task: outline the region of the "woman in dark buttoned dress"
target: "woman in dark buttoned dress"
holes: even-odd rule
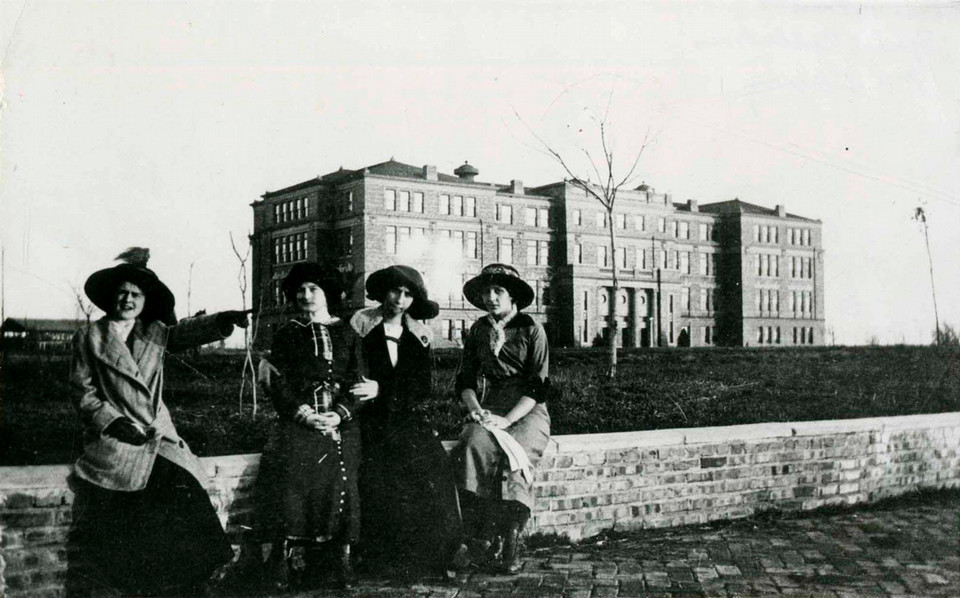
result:
[[[522,310],[532,302],[534,292],[511,265],[490,264],[479,275],[465,283],[463,293],[470,302],[488,314],[475,322],[466,338],[456,384],[457,393],[469,414],[453,454],[464,519],[468,534],[473,535],[472,550],[477,559],[487,558],[501,573],[516,574],[520,567],[518,547],[519,537],[534,505],[533,486],[534,470],[550,438],[550,419],[546,403],[549,393],[549,349],[544,328]]]
[[[354,417],[360,401],[345,391],[351,378],[352,353],[356,347],[356,337],[346,322],[329,315],[327,306],[340,300],[340,292],[332,275],[315,263],[295,264],[281,285],[288,299],[297,305],[301,313],[275,332],[271,349],[271,362],[280,373],[272,381],[271,394],[279,419],[279,472],[283,562],[289,582],[302,582],[306,567],[325,564],[308,562],[322,544],[332,542],[336,547],[336,561],[332,564],[342,587],[354,583],[352,547],[360,538],[360,504],[357,483],[360,458],[360,433]]]

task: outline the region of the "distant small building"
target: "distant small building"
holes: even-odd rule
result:
[[[74,334],[78,329],[86,324],[86,320],[57,319],[7,318],[0,326],[0,345],[5,350],[16,350],[46,352],[63,352],[69,350],[71,340]]]

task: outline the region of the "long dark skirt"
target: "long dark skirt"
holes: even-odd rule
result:
[[[146,488],[136,492],[122,492],[108,490],[80,481],[76,527],[78,544],[83,561],[100,583],[114,587],[124,595],[168,595],[206,581],[216,568],[233,558],[232,549],[206,491],[192,475],[166,459],[158,456]]]
[[[322,542],[334,539],[343,542],[357,543],[360,533],[360,505],[357,479],[361,454],[359,429],[354,426],[345,426],[340,429],[340,441],[289,420],[280,420],[280,445],[281,527],[283,536],[309,541]]]
[[[442,565],[460,543],[463,534],[454,476],[450,461],[438,437],[425,425],[408,422],[387,427],[364,428],[364,458],[361,469],[361,495],[363,503],[363,552],[367,559],[405,565],[417,564]]]

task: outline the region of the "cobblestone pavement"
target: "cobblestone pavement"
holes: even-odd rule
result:
[[[741,521],[722,525],[630,532],[574,547],[562,546],[527,550],[522,572],[514,577],[471,573],[446,586],[438,580],[363,579],[362,585],[343,594],[326,589],[277,596],[304,598],[341,595],[383,597],[481,598],[528,596],[538,598],[801,596],[841,598],[852,597],[960,597],[960,505],[955,494],[949,499],[921,505],[904,505],[883,509]]]

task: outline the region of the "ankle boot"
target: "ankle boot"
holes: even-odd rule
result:
[[[520,551],[519,547],[521,527],[517,523],[513,523],[505,533],[503,541],[503,546],[501,562],[499,568],[502,573],[513,575],[519,573],[522,565],[520,558]]]
[[[522,565],[520,558],[520,544],[521,534],[530,515],[529,509],[522,504],[511,501],[503,506],[503,520],[505,525],[503,529],[503,548],[500,571],[506,574],[513,575],[518,573]]]
[[[353,565],[352,546],[348,543],[340,545],[338,566],[337,573],[337,577],[338,585],[344,589],[352,588],[357,582],[357,577]]]

